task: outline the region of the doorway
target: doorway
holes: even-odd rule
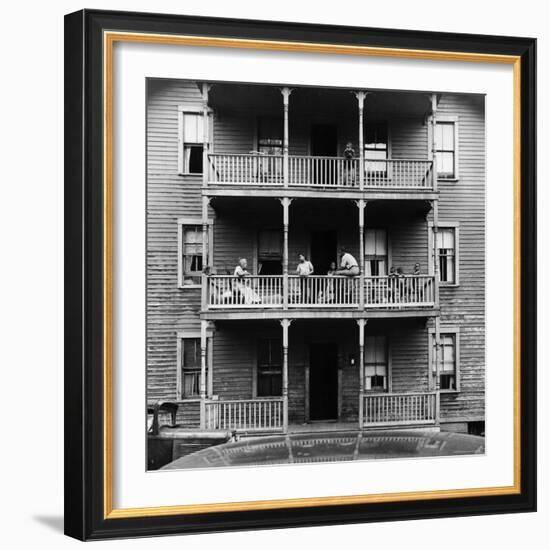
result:
[[[310,259],[317,275],[326,275],[330,267],[331,262],[337,262],[337,235],[336,231],[313,231],[311,237],[311,248]]]
[[[332,124],[314,124],[311,128],[311,155],[315,157],[336,157],[338,152],[337,126]],[[336,172],[333,165],[334,161],[333,160],[319,160],[314,162],[311,176],[314,178],[313,184],[322,185],[332,185],[336,183]]]
[[[338,416],[338,349],[336,343],[330,343],[324,342],[310,345],[310,361],[309,376],[310,380],[309,395],[310,420],[314,421],[327,420],[337,420]]]

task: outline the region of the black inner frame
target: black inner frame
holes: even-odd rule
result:
[[[526,38],[320,25],[123,12],[84,10],[65,16],[65,434],[65,531],[67,535],[84,540],[170,534],[318,525],[530,511],[536,510],[536,129],[536,39]],[[103,440],[103,69],[103,34],[105,30],[131,32],[192,35],[445,51],[516,55],[521,57],[521,320],[521,389],[521,493],[514,495],[451,498],[405,502],[338,505],[148,517],[104,519]]]

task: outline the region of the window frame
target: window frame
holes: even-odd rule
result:
[[[390,233],[387,227],[364,227],[364,255],[365,273],[365,277],[370,277],[366,275],[366,269],[367,263],[373,259],[367,259],[366,247],[367,237],[367,231],[384,231],[386,239],[386,252],[385,259],[386,263],[385,276],[389,274],[392,259],[391,256],[390,237]],[[382,256],[378,256],[378,258],[382,258]]]
[[[380,334],[365,334],[365,345],[363,367],[363,378],[364,392],[365,394],[388,393],[392,393],[392,349],[390,336],[385,333]],[[366,370],[367,365],[366,361],[367,339],[370,337],[378,338],[385,337],[386,355],[386,389],[381,390],[379,389],[367,389],[366,377],[367,379]]]
[[[455,237],[455,252],[454,256],[455,260],[455,273],[454,282],[443,281],[439,281],[439,286],[452,288],[460,286],[460,222],[454,222],[444,221],[438,223],[438,228],[449,229],[454,229]],[[435,276],[434,256],[434,248],[435,244],[434,240],[433,221],[428,221],[428,266],[430,275]]]
[[[201,283],[196,283],[184,285],[184,279],[183,250],[183,244],[184,226],[200,226],[202,229],[202,218],[196,217],[183,217],[177,219],[178,259],[177,281],[177,285],[179,289],[201,288]],[[208,255],[207,260],[213,258],[213,226],[214,222],[213,218],[208,218]],[[203,267],[209,263],[203,260]]]
[[[204,174],[204,165],[202,172],[189,172],[186,163],[184,151],[186,143],[192,146],[199,146],[204,147],[204,140],[197,142],[185,142],[184,117],[185,114],[190,114],[202,116],[204,111],[202,106],[194,104],[182,104],[178,106],[178,175],[183,176],[189,176],[202,177]],[[208,146],[209,152],[212,152],[213,136],[213,110],[208,107]]]
[[[178,331],[177,334],[176,389],[176,401],[196,402],[201,400],[200,394],[188,397],[183,395],[183,367],[182,363],[183,355],[183,340],[200,339],[202,334],[200,331]],[[207,340],[207,345],[206,386],[206,394],[207,398],[212,398],[213,394],[213,329],[208,329],[206,334]]]
[[[453,335],[455,340],[455,375],[456,389],[440,389],[440,393],[447,393],[452,394],[461,392],[460,359],[460,327],[455,325],[443,326],[440,329],[440,335]],[[434,344],[435,328],[430,326],[428,333],[428,367],[429,387],[432,391],[436,388],[434,369],[434,355],[433,350]]]
[[[459,179],[459,116],[441,115],[436,115],[436,126],[438,123],[449,124],[453,124],[454,132],[454,177],[441,177],[436,172],[437,182],[457,182]],[[437,151],[434,151],[434,171],[436,168],[436,159]],[[434,143],[433,135],[430,135],[430,143]],[[430,134],[434,133],[430,124]]]
[[[269,399],[270,398],[278,398],[282,397],[282,386],[283,368],[283,364],[282,337],[265,335],[266,336],[260,336],[256,339],[255,354],[255,366],[253,372],[253,397],[262,399],[263,398]],[[259,366],[260,350],[260,346],[262,341],[266,341],[269,340],[278,340],[281,345],[281,395],[259,395],[258,388],[259,390],[260,370]]]

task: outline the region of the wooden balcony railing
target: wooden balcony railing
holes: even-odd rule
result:
[[[208,182],[212,184],[257,185],[284,185],[284,156],[278,155],[252,154],[209,154]],[[352,188],[360,188],[360,162],[359,158],[349,159],[342,157],[314,156],[288,156],[288,185],[295,187]],[[413,159],[365,159],[363,169],[364,188],[427,190],[432,188],[431,172],[433,164],[431,160]]]
[[[209,154],[209,183],[218,184],[251,185],[283,185],[283,157],[277,155],[243,154]]]
[[[231,430],[254,431],[283,431],[283,397],[261,398],[241,400],[213,400],[205,402],[205,427],[209,430]]]
[[[413,393],[379,393],[373,394],[369,393],[364,395],[363,418],[363,427],[409,425],[426,425],[435,424],[438,417],[437,410],[438,404],[436,392],[415,392]]]
[[[359,186],[359,159],[348,159],[340,157],[314,156],[289,156],[289,185],[308,186],[339,187],[349,187],[353,188]]]
[[[214,309],[282,308],[284,299],[284,276],[261,276],[253,275],[242,278],[225,275],[213,275],[208,277],[207,290],[208,294],[207,307]],[[359,287],[362,277],[326,276],[316,276],[300,277],[293,275],[288,277],[288,308],[322,307],[327,308],[338,308],[359,307],[360,299]],[[433,276],[423,275],[364,277],[365,286],[364,299],[366,308],[390,308],[394,309],[407,308],[433,307],[435,303],[435,281]]]
[[[379,308],[390,307],[394,308],[407,307],[426,307],[435,305],[435,280],[433,276],[421,275],[403,275],[399,276],[389,276],[365,277],[365,307]]]

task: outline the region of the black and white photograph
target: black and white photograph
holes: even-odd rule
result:
[[[150,78],[146,81],[146,310],[147,466],[149,470],[247,466],[485,454],[485,253],[486,234],[485,95],[477,94],[379,89],[361,89]]]

